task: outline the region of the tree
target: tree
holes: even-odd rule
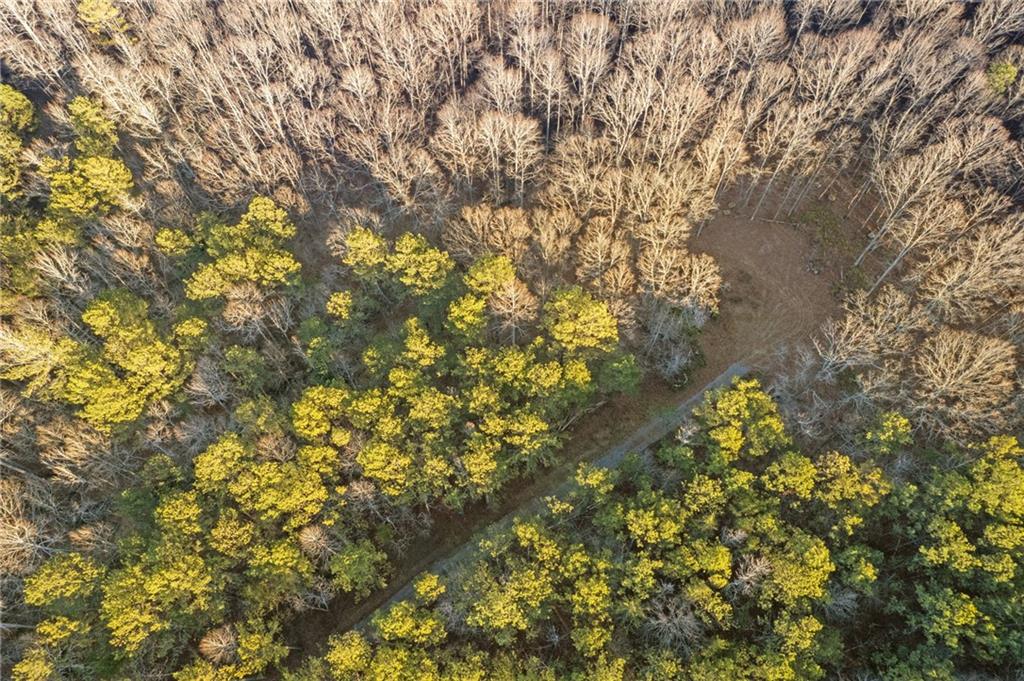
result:
[[[325,659],[332,674],[337,678],[343,678],[364,671],[369,664],[372,653],[372,649],[363,636],[357,632],[352,631],[339,636],[332,637],[330,641],[330,647]]]
[[[133,180],[130,172],[121,160],[101,156],[88,156],[71,160],[63,159],[44,164],[40,171],[50,184],[50,196],[49,209],[56,219],[87,220],[106,215],[116,208],[127,206],[128,194],[133,187]]]
[[[774,402],[761,390],[757,380],[734,379],[731,389],[717,391],[699,408],[695,411],[695,415],[702,421],[712,452],[726,462],[741,457],[758,458],[779,447],[786,446],[790,441]]]
[[[918,248],[941,242],[964,224],[967,217],[962,204],[958,202],[940,202],[936,201],[925,206],[910,208],[906,219],[897,221],[889,231],[886,240],[900,249],[885,270],[879,276],[871,290],[872,293],[893,269],[897,267],[909,253]]]
[[[110,157],[117,142],[117,133],[115,123],[107,117],[100,105],[89,99],[82,97],[77,97],[68,104],[68,114],[76,136],[75,143],[76,148],[81,155],[88,157]]]
[[[450,272],[454,269],[454,263],[445,252],[430,247],[422,236],[405,233],[395,242],[394,252],[386,261],[387,270],[397,275],[398,280],[410,290],[414,296],[423,296],[436,290],[444,285]]]
[[[0,86],[0,126],[5,130],[18,134],[23,134],[32,131],[36,124],[36,117],[34,109],[29,99],[13,87],[5,83]]]
[[[936,250],[918,269],[923,279],[920,290],[930,310],[952,323],[977,322],[996,312],[1004,295],[1012,296],[1024,288],[1024,274],[1019,266],[1024,250],[1024,231],[1011,220],[980,227],[976,233],[955,241],[948,250]]]
[[[0,197],[12,202],[19,194],[19,188],[21,181],[21,157],[23,136],[32,131],[36,125],[35,111],[30,101],[22,94],[9,85],[0,83]]]
[[[295,235],[295,229],[284,210],[276,206],[270,198],[257,197],[252,200],[236,225],[225,224],[208,215],[199,222],[195,235],[207,259],[191,275],[186,282],[186,296],[193,300],[204,300],[226,296],[232,289],[248,282],[262,288],[295,285],[301,267],[292,254],[284,248],[285,241]]]
[[[382,2],[168,3],[6,1],[0,4],[0,60],[6,85],[0,85],[0,464],[0,589],[12,677],[234,679],[261,677],[392,679],[948,678],[968,672],[1002,678],[1020,667],[1017,478],[1014,446],[971,444],[1019,422],[1022,271],[1020,123],[1024,109],[1019,2],[992,0],[971,7],[914,0],[877,5],[833,0],[579,3]],[[799,364],[802,385],[773,369],[763,380],[788,387],[797,418],[839,451],[820,452],[782,427],[784,413],[755,383],[717,392],[676,438],[626,459],[617,474],[584,473],[583,490],[544,501],[527,521],[489,537],[462,570],[414,585],[415,598],[380,615],[381,627],[334,639],[331,658],[285,663],[281,633],[297,615],[379,596],[383,575],[401,575],[408,544],[442,514],[473,513],[556,456],[581,414],[652,369],[678,384],[700,363],[699,332],[718,312],[725,269],[693,245],[741,176],[759,209],[795,215],[807,201],[849,200],[846,217],[825,228],[823,247],[867,241],[843,286],[869,275],[875,286],[852,295]],[[33,592],[32,574],[82,592],[50,603]],[[56,556],[80,556],[54,572],[40,567]],[[237,206],[241,216],[199,212]]]
[[[366,539],[342,548],[330,560],[330,570],[333,581],[342,592],[353,593],[360,598],[365,597],[375,589],[382,588],[387,585],[387,556]]]
[[[1006,426],[1010,410],[1009,399],[1014,390],[1015,352],[1010,344],[1002,340],[968,332],[945,328],[925,340],[916,357],[912,369],[916,382],[911,419],[930,431],[952,437],[963,437],[966,433],[998,432]]]
[[[263,523],[278,524],[286,531],[294,530],[309,523],[321,510],[328,498],[328,491],[323,481],[333,475],[338,456],[337,451],[328,446],[308,446],[300,448],[294,461],[258,461],[253,447],[233,433],[229,433],[207,448],[195,461],[195,482],[198,490],[209,495],[228,495],[247,516]]]
[[[544,307],[542,325],[551,335],[552,339],[571,354],[596,350],[606,350],[618,343],[618,337],[615,320],[610,314],[606,305],[593,299],[581,289],[577,287],[557,293]]]
[[[566,71],[574,85],[576,98],[578,102],[580,122],[586,121],[589,105],[595,95],[598,82],[609,68],[611,60],[610,47],[617,37],[617,30],[612,21],[602,14],[582,13],[574,16],[570,21],[561,46],[566,64]]]
[[[77,16],[87,28],[90,33],[105,38],[113,34],[121,33],[127,30],[128,26],[120,10],[109,0],[82,0],[77,7]]]
[[[962,665],[1019,664],[1019,636],[999,634],[1006,617],[1019,607],[1019,598],[1010,594],[1019,578],[1019,533],[1010,529],[1020,521],[1021,448],[1013,437],[994,437],[970,450],[971,464],[958,470],[930,469],[921,486],[910,486],[903,494],[895,495],[884,510],[886,519],[900,517],[904,521],[893,526],[895,542],[911,540],[905,549],[900,549],[884,565],[883,577],[899,574],[917,587],[901,593],[892,589],[885,591],[885,612],[897,614],[905,625],[908,638],[892,645],[892,655],[880,657],[893,667],[951,667]]]
[[[81,407],[80,415],[99,429],[108,431],[135,422],[146,408],[174,393],[184,382],[192,367],[190,352],[202,340],[206,323],[194,318],[185,320],[175,326],[170,336],[161,336],[148,316],[148,303],[124,290],[111,290],[93,300],[82,313],[82,320],[103,343],[99,349],[67,339],[58,342],[58,352],[62,358],[58,374],[50,390],[59,398]]]
[[[1018,74],[1018,67],[1012,63],[1006,62],[992,62],[986,71],[986,75],[989,86],[993,92],[1000,95],[1005,94],[1016,79]]]

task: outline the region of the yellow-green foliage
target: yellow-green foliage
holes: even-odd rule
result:
[[[888,455],[912,443],[912,427],[910,421],[904,416],[896,412],[885,412],[878,417],[876,427],[865,431],[864,439],[875,454]]]
[[[75,135],[75,147],[82,156],[111,156],[118,140],[116,125],[105,113],[101,105],[90,99],[83,97],[75,97],[68,105],[68,113]]]
[[[446,588],[441,580],[437,575],[430,573],[425,573],[414,581],[414,591],[417,602],[423,605],[429,605],[437,601],[445,592]]]
[[[329,495],[323,479],[336,469],[337,452],[329,447],[303,448],[295,461],[259,461],[252,447],[230,432],[197,456],[194,465],[197,489],[206,494],[228,493],[240,509],[250,517],[265,523],[279,524],[288,531],[306,524],[320,512]]]
[[[21,171],[20,162],[22,143],[17,135],[7,130],[0,129],[0,199],[11,201],[18,197],[21,180]]]
[[[347,394],[346,390],[322,386],[312,386],[305,390],[301,398],[292,404],[292,423],[295,433],[307,441],[316,441],[329,433],[332,428],[332,422],[340,418],[343,413],[344,403]]]
[[[53,388],[54,394],[59,398],[81,407],[79,414],[97,428],[105,431],[137,420],[148,405],[173,394],[191,371],[192,363],[186,348],[194,345],[194,333],[202,334],[204,323],[198,320],[191,323],[193,337],[175,342],[162,337],[148,316],[148,303],[125,290],[113,290],[99,296],[87,306],[82,316],[83,321],[101,341],[99,348],[66,339],[58,343],[58,351],[62,359],[59,376]]]
[[[36,122],[34,109],[30,101],[22,94],[7,84],[0,84],[0,199],[14,200],[18,196],[21,179],[21,163],[22,137],[35,129]]]
[[[762,391],[758,381],[735,379],[731,388],[718,391],[695,412],[708,426],[706,436],[713,446],[715,452],[725,461],[731,461],[740,456],[755,458],[762,456],[774,448],[787,446],[790,441],[776,405],[769,396]]]
[[[360,278],[371,278],[379,275],[384,264],[388,257],[388,246],[386,241],[371,230],[361,227],[356,227],[348,235],[345,242],[346,252],[341,261],[346,265]]]
[[[92,594],[97,586],[97,582],[104,573],[104,569],[93,559],[78,553],[60,554],[51,559],[25,581],[24,598],[29,605],[40,606],[50,605],[64,601],[80,600]]]
[[[31,648],[24,656],[11,670],[12,681],[50,681],[56,677],[56,668],[49,658],[46,651],[41,648]]]
[[[430,247],[425,238],[420,235],[404,233],[395,241],[393,254],[386,261],[386,268],[397,275],[399,281],[410,289],[417,296],[424,295],[442,287],[455,266],[454,262],[446,252]]]
[[[470,267],[464,279],[467,287],[474,293],[481,296],[488,296],[500,287],[513,281],[516,275],[515,268],[512,262],[506,256],[489,256],[479,260]]]
[[[363,295],[369,299],[397,294],[418,303],[420,314],[408,318],[394,334],[377,338],[361,353],[362,365],[372,385],[344,396],[335,388],[311,387],[293,407],[293,429],[306,440],[348,443],[358,430],[363,432],[355,457],[362,476],[373,481],[386,496],[402,499],[448,495],[453,502],[494,492],[515,470],[536,467],[558,444],[551,420],[585,402],[597,391],[606,390],[607,366],[617,343],[617,326],[607,307],[579,288],[556,294],[547,331],[528,346],[489,347],[487,334],[490,318],[485,295],[515,278],[514,266],[504,257],[489,257],[472,266],[461,278],[453,275],[454,264],[446,254],[429,246],[421,236],[399,236],[392,253],[383,239],[359,227],[349,234],[345,261],[356,276],[368,286]],[[335,301],[347,308],[352,297],[346,295]],[[445,311],[443,323],[436,325],[437,311]],[[306,356],[320,350],[310,342]],[[322,328],[315,340],[326,340]],[[565,342],[552,340],[559,333]]]
[[[1006,93],[1016,80],[1019,72],[1019,66],[1010,62],[992,62],[986,71],[986,75],[989,87],[997,94],[1002,95]]]
[[[34,297],[40,293],[40,274],[33,266],[36,255],[46,247],[80,245],[84,223],[106,216],[130,203],[133,186],[132,174],[122,161],[111,156],[117,138],[114,124],[105,117],[100,107],[88,99],[76,98],[69,106],[69,114],[75,128],[77,153],[71,156],[41,158],[37,169],[39,176],[49,183],[49,196],[41,207],[34,202],[0,214],[0,257],[9,274],[9,286],[14,292]],[[18,199],[23,168],[21,162],[21,135],[35,128],[34,114],[28,101],[5,85],[0,92],[5,124],[0,126],[0,198]]]
[[[105,292],[86,307],[82,323],[97,339],[59,339],[15,328],[24,361],[6,371],[35,395],[56,396],[81,406],[82,416],[108,432],[141,416],[155,401],[173,397],[193,367],[192,356],[209,346],[207,357],[220,357],[231,400],[238,399],[229,427],[183,464],[151,456],[136,487],[122,497],[124,534],[116,560],[102,573],[81,569],[88,581],[74,599],[91,616],[81,619],[47,606],[35,640],[42,653],[28,655],[24,673],[81,667],[83,676],[133,672],[155,661],[176,660],[182,645],[229,623],[238,644],[230,660],[215,662],[184,653],[174,679],[245,679],[265,674],[284,652],[271,627],[253,627],[257,619],[271,623],[293,606],[331,592],[362,599],[387,584],[395,528],[367,514],[420,504],[457,506],[498,490],[508,480],[545,462],[558,445],[558,426],[604,389],[601,377],[618,337],[608,308],[580,290],[571,297],[586,313],[613,323],[597,340],[568,347],[544,333],[523,345],[492,344],[487,296],[516,276],[507,258],[489,258],[460,277],[451,258],[419,237],[405,235],[392,247],[370,233],[356,233],[347,255],[353,273],[364,277],[362,291],[337,291],[326,303],[326,315],[305,320],[294,333],[303,352],[320,354],[307,376],[320,384],[307,384],[289,406],[266,390],[280,372],[268,377],[269,352],[262,343],[251,348],[217,338],[200,317],[187,314],[210,309],[205,305],[182,304],[165,330],[142,299],[124,291]],[[282,246],[295,232],[285,213],[268,199],[256,198],[236,225],[202,217],[195,230],[161,230],[154,238],[159,248],[191,271],[185,290],[193,298],[220,297],[242,282],[272,287],[293,282],[299,265],[267,269],[268,257],[294,262]],[[596,665],[610,638],[608,561],[596,561],[524,529],[523,550],[536,552],[544,565],[514,572],[512,596],[495,580],[477,616],[504,619],[502,641],[528,630],[565,572],[576,595],[568,610],[579,627],[571,641]],[[449,595],[440,578],[426,574],[414,584],[415,603],[403,604],[376,621],[377,637],[399,652],[367,653],[365,639],[335,639],[325,663],[341,675],[360,674],[384,681],[430,670],[429,659],[402,646],[436,646],[446,641],[445,620],[436,609]],[[362,325],[364,313],[396,302],[404,314],[394,325]],[[453,667],[455,678],[483,678],[486,657],[474,654]],[[51,238],[64,238],[71,210],[49,216]],[[182,402],[174,406],[189,412],[196,406]]]
[[[289,596],[300,592],[309,585],[313,576],[314,566],[301,551],[293,539],[284,538],[269,544],[258,544],[250,552],[246,573],[247,583],[243,595],[254,613],[269,613],[281,605],[283,600]]]
[[[195,244],[194,239],[184,231],[175,229],[164,228],[159,230],[155,236],[155,243],[158,249],[163,253],[169,256],[181,256],[187,254]]]
[[[280,661],[287,655],[288,649],[276,639],[280,626],[275,622],[266,622],[253,615],[248,621],[241,623],[238,627],[236,656],[238,661],[227,664],[214,664],[205,660],[199,660],[174,673],[173,678],[177,681],[239,681],[257,676],[270,666]]]
[[[48,212],[53,219],[79,221],[102,217],[116,208],[126,206],[133,184],[131,172],[122,161],[112,156],[117,139],[116,127],[98,104],[86,98],[78,97],[69,102],[68,111],[75,134],[75,143],[78,154],[75,158],[47,159],[40,165],[40,172],[50,183],[50,195]]]
[[[656,457],[669,463],[649,470],[629,462],[620,472],[584,468],[578,473],[579,490],[562,500],[549,500],[548,511],[522,519],[481,541],[478,552],[442,581],[429,573],[414,582],[414,597],[378,613],[373,619],[377,643],[355,636],[334,639],[325,664],[342,679],[373,672],[378,659],[401,660],[443,642],[440,675],[468,668],[481,650],[496,661],[495,648],[509,650],[509,664],[493,663],[513,678],[532,678],[520,650],[534,650],[556,678],[623,678],[624,670],[637,679],[685,678],[820,679],[844,643],[834,622],[815,613],[828,611],[835,593],[876,594],[884,555],[863,543],[862,524],[845,520],[852,515],[868,516],[884,503],[888,489],[880,470],[834,452],[815,457],[795,452],[784,430],[775,429],[776,407],[755,381],[742,381],[711,395],[697,415],[698,429],[706,435],[685,452]],[[984,620],[980,609],[956,600],[928,602],[930,608],[950,613],[950,621],[934,631],[946,645],[960,641],[964,631]],[[724,426],[734,428],[744,440],[727,460],[723,460],[720,441],[708,434]],[[559,635],[559,645],[546,652],[552,631]],[[686,669],[694,669],[694,676],[666,676]],[[627,658],[614,658],[612,650],[628,651]]]
[[[32,131],[36,125],[36,118],[34,108],[28,98],[11,86],[7,84],[0,83],[0,128],[18,135],[22,135]]]
[[[357,632],[351,631],[339,636],[333,636],[329,643],[329,649],[325,658],[331,672],[336,678],[344,679],[363,671],[368,667],[371,659],[372,650],[363,636]]]
[[[369,284],[379,284],[390,276],[415,297],[425,296],[442,288],[455,268],[455,263],[446,252],[432,247],[423,236],[407,233],[401,234],[390,249],[386,240],[366,228],[356,227],[346,236],[345,253],[342,260],[359,280]]]
[[[402,641],[419,645],[435,645],[442,642],[446,634],[442,620],[438,613],[417,606],[409,601],[404,601],[394,606],[386,612],[375,618],[374,625],[381,638],[386,641]]]
[[[463,336],[471,340],[478,340],[487,327],[486,302],[482,297],[468,294],[452,302],[448,309],[447,321],[454,334]]]
[[[41,165],[40,172],[50,183],[49,213],[56,219],[85,220],[103,216],[118,208],[126,206],[133,184],[132,174],[121,160],[102,156],[55,160]]]
[[[128,24],[117,5],[111,0],[80,0],[77,5],[77,14],[79,19],[90,33],[99,37],[109,39],[112,35],[125,32],[128,28]]]
[[[100,611],[101,617],[110,634],[110,643],[124,655],[135,653],[152,637],[168,630],[171,624],[167,616],[173,612],[188,616],[202,613],[211,607],[215,591],[215,575],[211,567],[199,556],[169,544],[161,555],[152,555],[113,574],[103,587],[103,597]]]
[[[171,342],[161,337],[147,315],[147,304],[131,294],[119,290],[100,295],[83,312],[83,321],[103,342],[97,347],[66,339],[54,340],[43,331],[26,327],[13,337],[19,345],[7,348],[12,368],[3,374],[5,378],[28,381],[24,389],[27,394],[47,393],[82,407],[80,414],[98,428],[105,430],[137,419],[146,406],[173,393],[185,378],[192,365],[184,349],[195,345],[197,333],[201,338],[206,324],[198,319],[187,320],[176,327],[178,342]]]
[[[261,287],[274,287],[296,283],[300,265],[283,244],[295,234],[295,228],[288,218],[287,213],[267,197],[254,197],[237,224],[231,225],[220,222],[209,216],[200,221],[198,235],[209,261],[201,264],[186,282],[186,295],[192,300],[203,300],[222,296],[235,285],[248,281]],[[165,233],[161,240],[169,247],[164,250],[170,254],[184,252],[185,240]]]
[[[337,319],[343,321],[349,319],[351,314],[353,301],[351,293],[347,291],[342,291],[331,294],[326,304],[326,309],[328,313]]]
[[[545,319],[544,324],[553,339],[571,353],[582,351],[606,351],[612,349],[618,342],[617,323],[605,304],[592,298],[580,288],[575,287],[556,294],[544,307]]]
[[[346,545],[332,557],[329,565],[334,585],[344,593],[353,593],[360,598],[369,594],[373,589],[381,588],[387,584],[387,555],[378,549],[368,539]]]

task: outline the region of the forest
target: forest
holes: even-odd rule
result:
[[[20,681],[115,679],[335,681],[986,680],[1015,679],[1024,673],[1024,6],[1017,0],[374,0],[0,0],[0,677]]]

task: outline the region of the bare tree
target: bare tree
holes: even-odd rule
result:
[[[909,208],[906,218],[894,222],[885,239],[886,243],[897,249],[896,253],[886,268],[878,277],[869,292],[873,292],[881,283],[903,260],[907,255],[916,249],[939,243],[963,228],[968,218],[963,204],[958,201],[945,201],[937,200]]]
[[[1024,225],[1018,217],[983,227],[970,237],[959,240],[947,251],[938,250],[919,266],[920,290],[929,310],[941,318],[953,323],[979,321],[1024,299]]]
[[[840,319],[827,321],[822,328],[821,337],[813,340],[822,362],[818,377],[829,382],[846,369],[879,366],[886,356],[903,354],[909,351],[918,333],[928,327],[928,320],[923,310],[913,304],[909,296],[895,287],[886,286],[873,299],[864,291],[855,292],[844,303],[845,314]]]
[[[855,262],[858,266],[870,251],[874,249],[886,234],[892,222],[903,215],[913,205],[944,190],[954,178],[968,176],[981,170],[988,165],[1000,162],[1007,152],[1007,132],[997,120],[985,119],[979,121],[958,120],[942,126],[942,141],[930,145],[920,153],[887,162],[874,170],[876,184],[887,210],[886,215]]]
[[[814,30],[823,34],[833,34],[856,25],[863,16],[865,9],[862,5],[841,0],[797,0],[793,7],[793,13],[798,19],[797,37],[800,37],[805,30]]]
[[[1016,35],[1024,31],[1024,7],[1011,0],[992,0],[978,4],[970,20],[963,29],[966,33],[986,46],[990,52],[997,50]]]
[[[443,235],[445,246],[454,256],[469,263],[487,253],[507,256],[516,264],[521,263],[526,257],[531,229],[528,213],[523,209],[511,207],[496,208],[490,204],[482,203],[463,208],[459,216],[450,220]]]
[[[1015,383],[1016,360],[1013,346],[1006,341],[966,331],[945,328],[924,341],[912,364],[915,385],[912,397],[912,420],[934,434],[958,439],[968,437],[973,433],[995,433],[1005,428],[1013,406],[1011,400],[1017,387]]]
[[[574,86],[580,121],[585,121],[589,113],[590,103],[594,96],[600,80],[610,68],[612,56],[610,49],[618,34],[616,27],[608,17],[594,13],[582,13],[574,16],[570,21],[562,38],[561,48],[566,59],[566,71]]]
[[[521,280],[515,278],[495,290],[488,299],[488,306],[497,321],[497,330],[500,336],[508,342],[515,344],[526,338],[529,331],[536,322],[539,306],[538,300]]]

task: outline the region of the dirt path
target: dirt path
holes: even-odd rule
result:
[[[311,611],[298,616],[289,631],[296,655],[318,651],[330,634],[344,632],[367,620],[374,611],[406,593],[412,580],[423,571],[449,564],[444,562],[476,546],[472,540],[483,528],[506,521],[567,484],[581,461],[615,463],[629,451],[643,448],[670,432],[697,400],[706,385],[725,381],[748,367],[769,368],[776,351],[787,342],[804,339],[838,308],[830,290],[832,273],[812,274],[807,265],[813,247],[807,235],[791,226],[750,218],[729,208],[730,197],[726,195],[716,216],[689,244],[692,251],[709,253],[718,261],[725,284],[719,317],[705,327],[700,340],[706,361],[682,390],[674,390],[655,378],[645,382],[637,396],[619,396],[579,421],[563,451],[558,464],[541,472],[537,478],[505,491],[492,506],[480,505],[465,509],[462,514],[439,514],[430,535],[414,541],[398,572],[392,575],[388,587],[357,603],[351,598],[338,598],[327,611]]]
[[[672,433],[689,416],[692,409],[698,405],[707,391],[728,385],[733,378],[746,374],[750,368],[737,362],[709,383],[669,410],[664,410],[643,424],[627,438],[598,457],[587,460],[595,467],[609,469],[617,467],[628,454],[645,450]],[[534,496],[525,503],[510,510],[502,517],[476,531],[452,552],[441,552],[432,562],[426,561],[422,569],[415,572],[414,577],[425,571],[440,575],[451,574],[474,557],[480,541],[487,536],[501,532],[511,527],[515,518],[540,512],[544,509],[546,498],[553,496],[562,496],[568,493],[576,483],[570,473],[567,477],[545,477],[537,483],[540,488],[533,488]],[[407,581],[373,611],[366,614],[350,628],[361,629],[368,625],[374,611],[413,597],[413,580]]]

